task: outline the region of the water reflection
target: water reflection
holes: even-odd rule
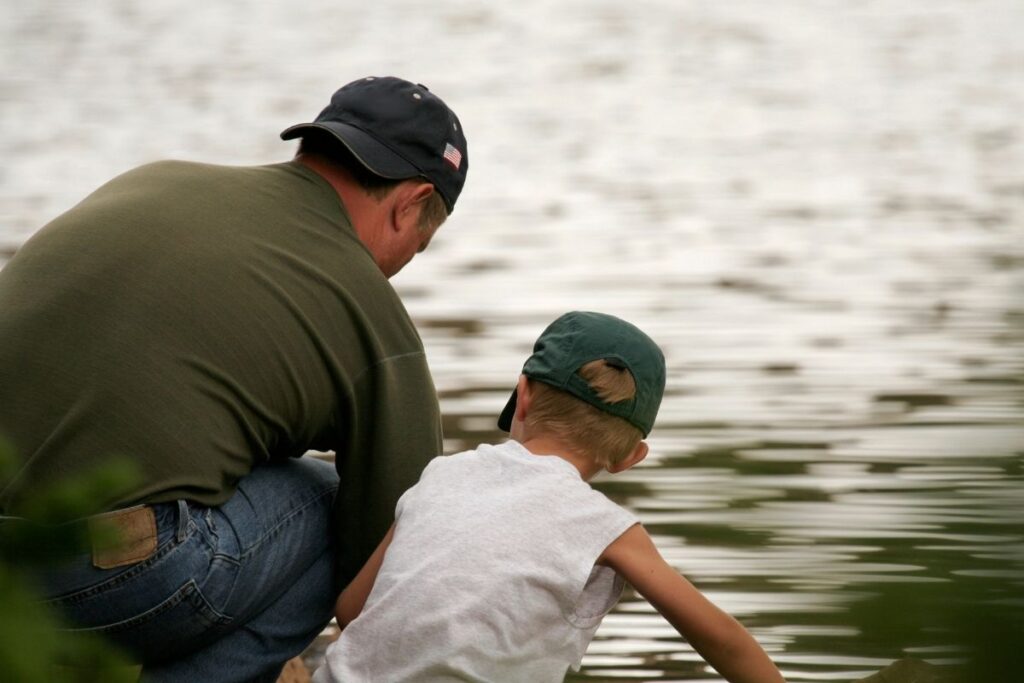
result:
[[[395,282],[422,332],[443,403],[447,452],[500,438],[493,423],[540,328],[567,309],[599,309],[634,320],[665,347],[670,373],[667,397],[644,466],[596,484],[642,517],[670,562],[750,627],[793,681],[849,681],[906,655],[947,662],[974,647],[992,666],[975,680],[1013,680],[1024,664],[1002,645],[1022,641],[1024,542],[1024,307],[1024,129],[1020,123],[1022,5],[1014,0],[870,2],[570,2],[531,0],[477,7],[456,1],[355,4],[269,0],[241,15],[212,5],[185,13],[172,1],[74,3],[10,4],[10,21],[0,25],[0,56],[13,68],[0,81],[0,262],[35,229],[110,177],[140,162],[171,156],[216,162],[266,163],[286,157],[275,133],[316,111],[339,79],[377,72],[414,73],[453,103],[470,132],[474,168],[458,211],[432,244]],[[716,678],[647,605],[629,595],[606,621],[575,680],[707,680]]]
[[[714,601],[749,626],[792,680],[849,680],[872,673],[902,656],[916,656],[937,663],[959,662],[980,649],[988,658],[1006,657],[1019,636],[1024,605],[1024,526],[1019,511],[1023,508],[1024,426],[997,413],[922,421],[913,414],[916,409],[966,405],[967,401],[891,392],[879,399],[913,407],[875,416],[873,424],[785,430],[734,425],[668,424],[650,461],[628,472],[600,479],[595,485],[639,514],[669,562],[705,590]],[[629,595],[603,625],[576,680],[713,680],[697,656],[644,601]],[[464,444],[496,438],[490,411],[472,412],[492,399],[489,387],[446,395],[450,438]],[[969,614],[995,610],[1005,629],[988,643],[963,630]],[[989,674],[1008,675],[1020,661],[1003,662]],[[1020,407],[1002,404],[1008,414]]]

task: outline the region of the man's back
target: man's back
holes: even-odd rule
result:
[[[131,171],[111,181],[31,238],[0,273],[0,429],[26,463],[0,495],[0,507],[14,513],[36,486],[119,455],[139,463],[143,481],[127,497],[101,502],[106,506],[187,498],[210,506],[224,502],[253,465],[272,457],[297,456],[309,448],[337,449],[354,381],[382,356],[423,351],[419,340],[395,294],[353,232],[333,189],[316,174],[295,162],[264,167],[236,168],[164,161]]]
[[[400,78],[369,76],[344,85],[315,120],[290,126],[281,137],[303,139],[291,163],[238,169],[178,162],[155,163],[117,177],[29,240],[0,272],[0,438],[11,441],[21,462],[0,484],[0,525],[22,534],[36,531],[23,517],[48,521],[86,514],[70,531],[114,527],[115,535],[80,534],[90,544],[59,565],[30,567],[43,599],[76,629],[109,638],[144,667],[146,679],[184,682],[274,680],[284,661],[300,651],[325,627],[339,586],[350,580],[391,526],[396,502],[441,448],[440,411],[421,341],[388,279],[425,248],[458,200],[469,167],[462,125],[443,101],[423,86]],[[132,491],[103,493],[93,511],[53,510],[44,494],[49,486],[119,456],[137,463],[141,477]],[[335,463],[298,456],[310,449],[336,451]]]

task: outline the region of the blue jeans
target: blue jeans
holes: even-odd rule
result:
[[[241,481],[233,497],[220,507],[210,508],[183,501],[153,505],[159,537],[155,554],[135,564],[106,570],[93,567],[91,555],[83,555],[41,577],[48,602],[67,616],[76,629],[99,633],[121,646],[143,664],[142,682],[275,681],[284,663],[304,649],[329,622],[338,590],[333,583],[332,503],[339,482],[332,464],[305,457],[259,466]]]

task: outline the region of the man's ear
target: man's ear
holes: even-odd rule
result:
[[[430,183],[416,179],[403,182],[392,191],[396,194],[395,201],[392,207],[395,229],[400,231],[410,226],[418,228],[420,215],[424,208],[426,200],[434,193],[434,186]]]
[[[609,465],[606,469],[611,473],[618,473],[628,469],[642,461],[648,455],[649,449],[647,442],[640,440],[628,456],[621,461],[613,465]]]

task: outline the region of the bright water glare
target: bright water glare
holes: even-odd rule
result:
[[[456,211],[427,251],[394,280],[424,337],[441,397],[449,452],[501,437],[493,424],[537,333],[569,308],[601,310],[631,319],[663,345],[670,366],[668,391],[645,464],[597,485],[641,516],[670,562],[754,633],[791,681],[851,681],[906,655],[943,663],[961,657],[983,616],[1022,610],[1024,403],[1024,6],[1018,0],[694,1],[344,2],[118,0],[3,2],[0,30],[0,262],[50,219],[118,172],[161,157],[253,165],[285,160],[294,148],[276,138],[280,129],[316,115],[336,86],[363,75],[396,74],[425,83],[457,109],[469,138],[470,179]],[[575,680],[716,680],[700,659],[652,609],[629,593],[603,625]]]

